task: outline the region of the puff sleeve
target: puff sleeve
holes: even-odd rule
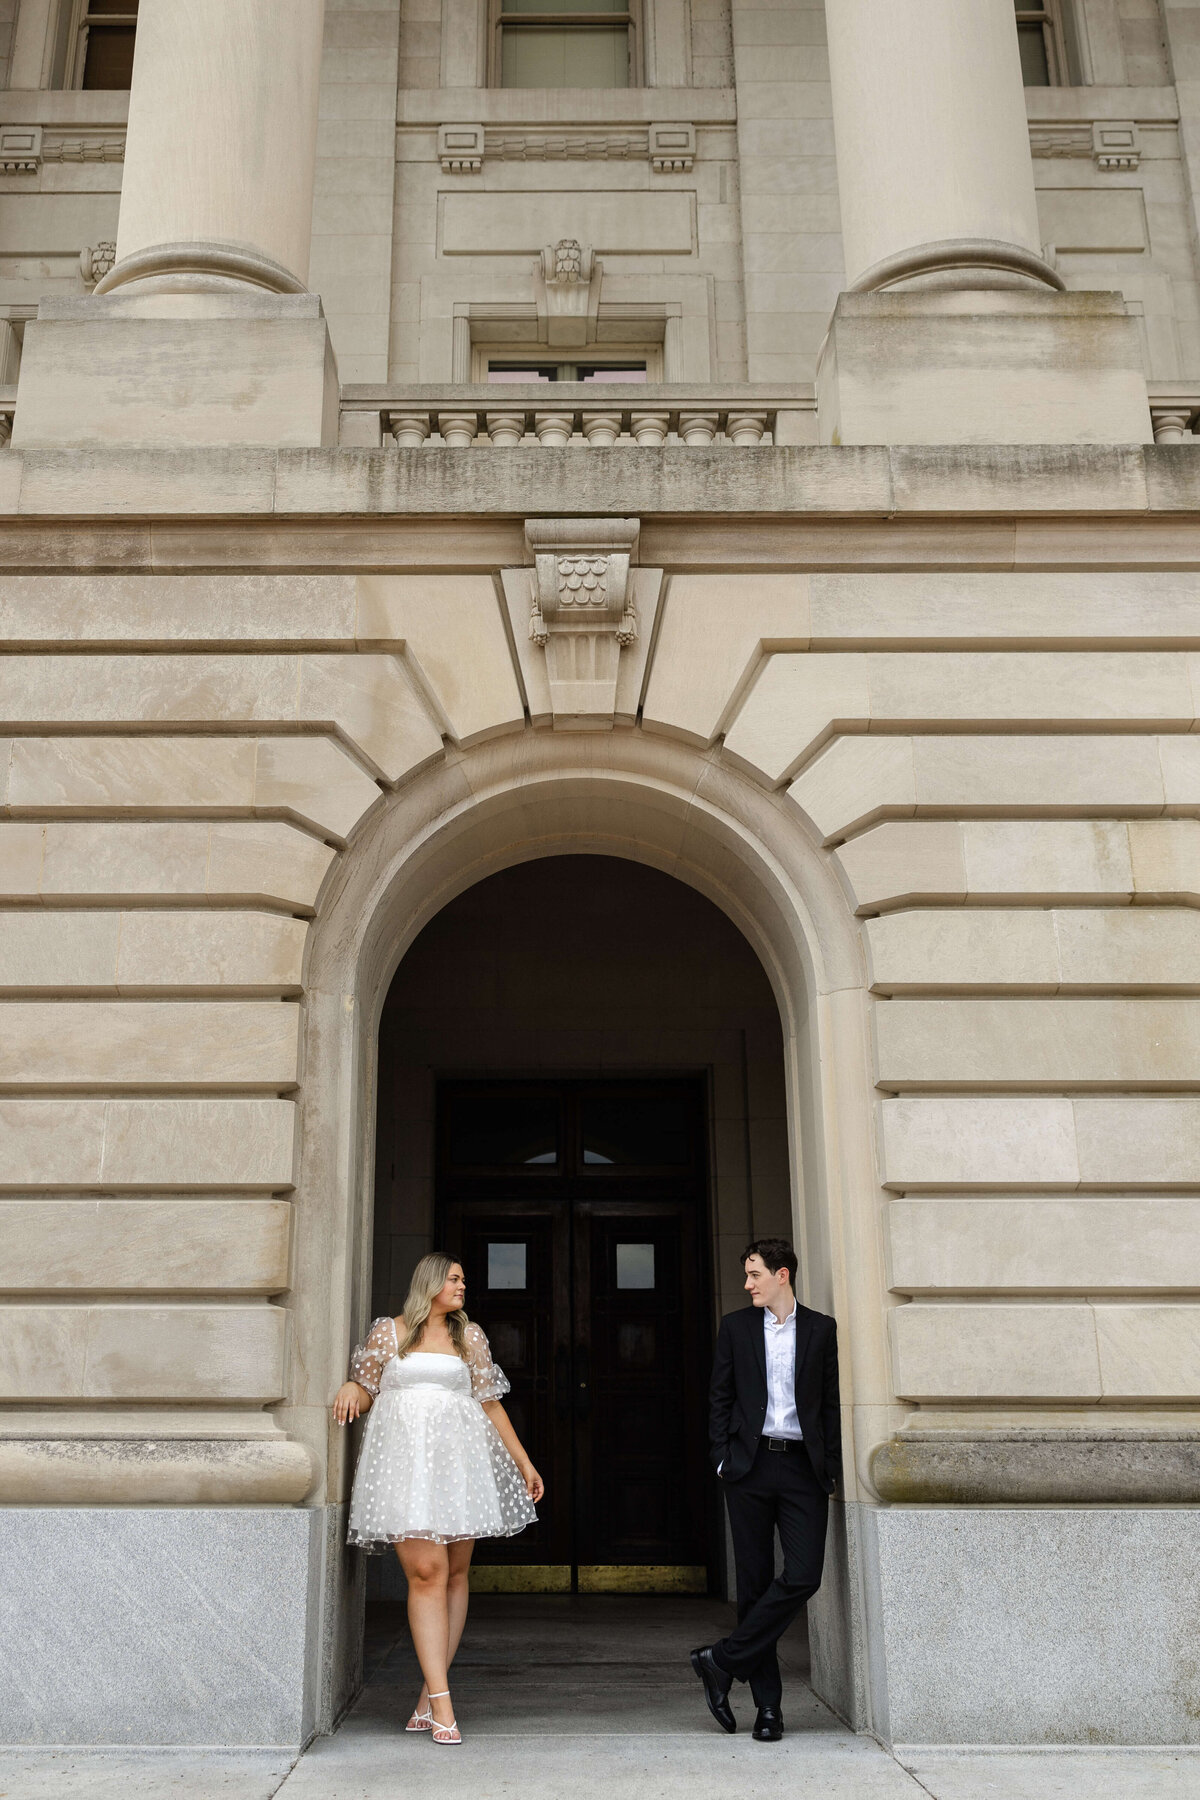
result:
[[[374,1321],[364,1342],[356,1348],[350,1360],[349,1378],[359,1384],[373,1397],[378,1395],[383,1368],[396,1351],[395,1322],[389,1317],[382,1317]]]
[[[481,1403],[499,1400],[510,1391],[510,1384],[501,1369],[493,1362],[487,1337],[478,1324],[471,1323],[466,1328],[465,1339],[466,1357],[470,1371],[473,1397]]]

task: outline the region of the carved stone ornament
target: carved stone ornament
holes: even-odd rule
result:
[[[530,639],[545,650],[554,726],[559,729],[593,729],[611,726],[615,711],[618,666],[622,648],[636,641],[638,625],[630,581],[630,565],[636,554],[640,522],[637,518],[526,520],[525,536],[534,563],[529,626]]]
[[[112,270],[116,260],[116,243],[111,240],[101,240],[94,246],[85,247],[80,253],[80,272],[85,285],[91,288]]]
[[[5,175],[32,174],[37,172],[43,157],[43,127],[39,125],[12,124],[0,127],[0,172]]]
[[[573,239],[565,239],[544,248],[534,267],[535,300],[543,339],[548,345],[578,347],[595,341],[602,269],[590,248]]]
[[[438,153],[442,171],[448,174],[478,174],[482,168],[484,152],[484,128],[481,122],[442,124],[438,131]]]

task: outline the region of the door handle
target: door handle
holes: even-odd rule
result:
[[[570,1383],[571,1377],[569,1352],[565,1344],[557,1348],[555,1359],[555,1415],[560,1420],[566,1419],[570,1412]]]
[[[577,1415],[584,1416],[590,1411],[591,1402],[590,1379],[590,1357],[588,1349],[581,1345],[576,1351],[575,1378],[575,1407]]]

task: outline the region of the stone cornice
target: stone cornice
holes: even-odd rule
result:
[[[0,457],[0,519],[265,517],[303,519],[628,515],[689,519],[932,519],[947,524],[974,518],[1137,520],[1183,514],[1193,530],[1200,512],[1200,450],[1182,445],[1079,446],[637,447],[548,450],[540,445],[505,449],[270,449],[263,448],[7,450]]]

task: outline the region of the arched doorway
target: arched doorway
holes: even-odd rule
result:
[[[465,1263],[470,1303],[513,1382],[513,1419],[549,1485],[539,1525],[516,1540],[479,1546],[476,1586],[527,1591],[707,1593],[725,1590],[721,1526],[705,1456],[705,1396],[711,1336],[719,1313],[741,1303],[740,1249],[751,1236],[792,1231],[783,1038],[777,1005],[761,965],[742,935],[713,903],[674,877],[615,856],[574,855],[528,861],[486,878],[451,901],[419,934],[397,969],[379,1023],[372,1314],[399,1312],[413,1262],[437,1241]]]
[[[857,1725],[872,1724],[871,1579],[862,1541],[876,1497],[864,1474],[865,1453],[890,1403],[884,1317],[888,1294],[877,1221],[878,1183],[864,951],[856,922],[834,872],[785,802],[706,753],[663,737],[621,732],[596,741],[568,733],[530,732],[484,741],[428,769],[376,810],[332,873],[310,939],[306,968],[305,1072],[290,1351],[295,1406],[280,1410],[280,1424],[305,1438],[325,1463],[326,1538],[313,1672],[319,1720],[330,1724],[361,1681],[363,1570],[342,1548],[352,1442],[328,1431],[324,1397],[344,1372],[347,1348],[371,1314],[379,1023],[394,974],[420,933],[455,897],[502,869],[563,855],[610,855],[668,874],[712,901],[746,938],[768,979],[782,1028],[792,1235],[801,1254],[806,1301],[838,1315],[842,1349],[846,1503],[836,1508],[826,1580],[811,1610],[814,1687]],[[556,921],[526,920],[531,954]],[[637,919],[607,920],[608,932],[636,942]]]

